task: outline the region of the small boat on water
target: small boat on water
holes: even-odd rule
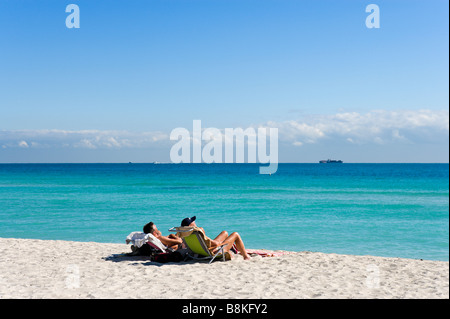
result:
[[[322,164],[337,163],[343,163],[343,161],[341,160],[333,160],[329,159],[327,160],[321,160],[318,162]]]

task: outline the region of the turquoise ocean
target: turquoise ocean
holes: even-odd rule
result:
[[[449,261],[449,164],[339,164],[279,164],[277,174],[259,175],[259,164],[0,164],[0,237],[102,242],[107,243],[124,243],[125,238],[131,231],[140,231],[145,223],[153,221],[163,233],[168,234],[169,227],[178,226],[183,218],[196,215],[198,225],[204,228],[210,238],[224,230],[240,233],[247,247],[269,249],[410,258]]]

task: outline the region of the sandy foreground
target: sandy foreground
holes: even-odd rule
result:
[[[227,262],[217,261],[209,265],[203,262],[191,262],[160,264],[151,262],[144,257],[124,257],[112,258],[113,255],[130,252],[130,246],[123,244],[104,244],[100,243],[0,238],[0,299],[11,298],[203,298],[238,298],[242,299],[257,298],[277,299],[310,298],[449,298],[449,262],[363,256],[358,256],[303,252],[276,257],[254,257],[247,262],[239,255]]]

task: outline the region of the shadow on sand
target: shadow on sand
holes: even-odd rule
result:
[[[172,265],[183,265],[195,263],[199,261],[192,260],[188,260],[177,262],[173,262],[159,263],[151,260],[151,256],[143,256],[135,255],[124,253],[120,254],[113,254],[109,256],[101,258],[106,261],[115,262],[115,263],[120,262],[127,262],[131,265],[157,266]]]

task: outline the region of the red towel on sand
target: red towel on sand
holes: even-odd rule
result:
[[[258,255],[264,257],[278,257],[284,255],[295,254],[295,252],[283,251],[272,251],[258,250],[246,249],[247,254],[252,255]]]

